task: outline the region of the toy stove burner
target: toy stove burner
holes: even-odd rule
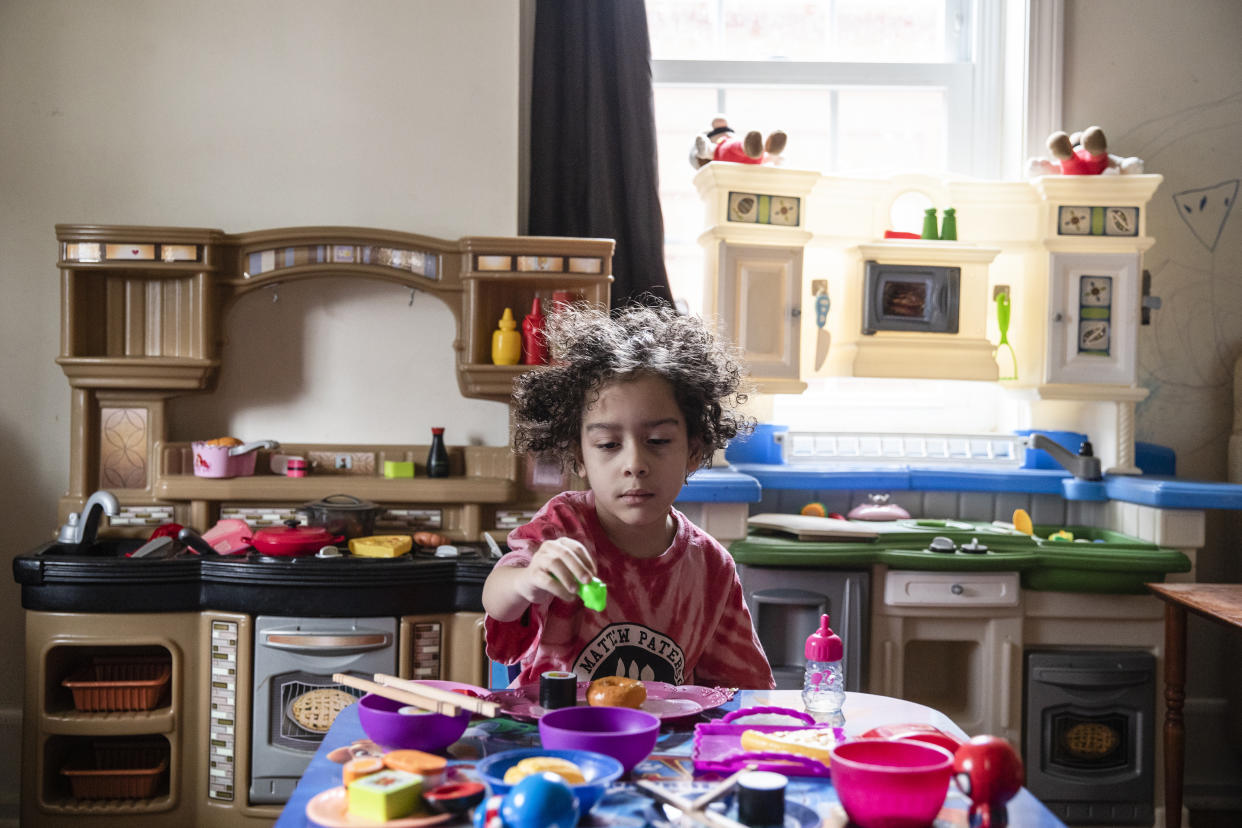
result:
[[[412,551],[413,558],[420,559],[456,560],[463,561],[480,561],[488,558],[488,553],[485,548],[477,544],[457,543],[434,548],[417,546]]]

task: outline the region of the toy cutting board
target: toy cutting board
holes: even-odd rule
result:
[[[752,528],[762,529],[790,534],[800,540],[813,541],[846,541],[861,542],[874,541],[878,536],[878,532],[873,528],[859,522],[819,516],[772,513],[762,513],[748,518],[748,525]]]

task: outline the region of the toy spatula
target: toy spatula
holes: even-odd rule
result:
[[[996,352],[999,369],[999,380],[1017,380],[1017,368],[1016,355],[1008,339],[1008,332],[1010,320],[1010,297],[1008,291],[999,291],[995,296],[997,321],[1000,336]],[[1003,349],[1007,349],[1007,357],[1002,357]]]

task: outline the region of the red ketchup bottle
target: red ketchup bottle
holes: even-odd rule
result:
[[[536,296],[533,300],[530,313],[525,316],[522,325],[522,340],[523,364],[530,365],[546,364],[548,358],[546,342],[543,335],[544,319],[542,312],[540,299]]]

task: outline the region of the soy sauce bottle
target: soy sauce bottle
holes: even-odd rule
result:
[[[426,464],[428,477],[435,478],[449,477],[449,460],[443,437],[444,427],[432,427],[432,440],[429,450]]]

